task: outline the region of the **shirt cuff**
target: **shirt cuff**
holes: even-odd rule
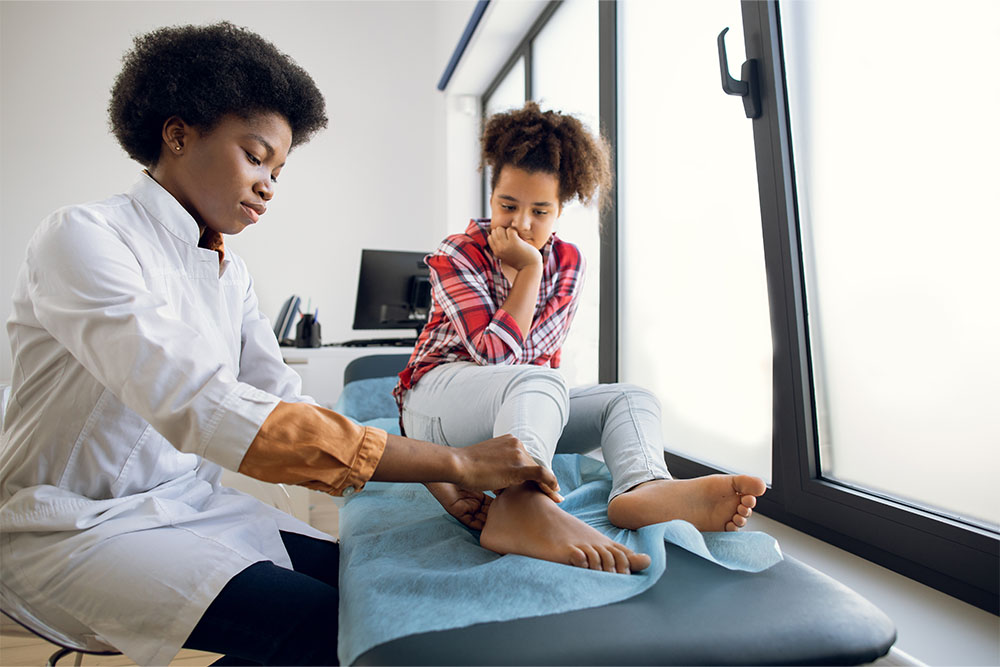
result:
[[[350,419],[325,408],[309,404],[279,402],[257,433],[238,468],[240,473],[268,482],[294,484],[336,495],[348,494],[361,490],[373,474],[384,451],[388,433],[378,428],[360,426]]]
[[[513,353],[515,358],[519,359],[522,353],[524,344],[524,336],[519,326],[514,318],[506,311],[502,309],[498,309],[494,315],[493,319],[487,327],[487,331],[495,335],[508,346]]]

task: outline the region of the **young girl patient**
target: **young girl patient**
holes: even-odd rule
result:
[[[556,367],[581,293],[585,263],[577,247],[552,233],[565,204],[575,199],[589,205],[608,189],[610,172],[607,146],[574,117],[541,109],[530,101],[523,108],[489,117],[481,137],[482,163],[492,168],[491,219],[473,219],[463,233],[447,237],[429,258],[433,300],[430,317],[394,392],[401,409],[401,424],[409,437],[460,447],[509,432],[520,439],[536,462],[549,467],[554,453],[582,453],[599,445],[613,479],[607,517],[618,527],[632,529],[674,519],[685,519],[702,531],[732,531],[744,526],[765,486],[764,480],[749,475],[715,475],[687,480],[673,480],[664,462],[659,403],[650,392],[631,385],[614,383],[569,389]],[[440,483],[427,486],[452,516],[481,531],[481,545],[500,554],[514,553],[591,569],[625,573],[646,568],[650,559],[615,542],[558,507],[559,498],[530,483],[501,490],[495,500]]]

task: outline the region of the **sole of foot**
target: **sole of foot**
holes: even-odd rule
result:
[[[748,475],[725,475],[721,474],[682,480],[655,480],[643,483],[616,497],[609,503],[608,514],[610,521],[616,526],[633,530],[648,525],[678,519],[689,521],[700,531],[734,531],[744,527],[756,504],[756,499],[766,491],[766,485],[762,479]]]

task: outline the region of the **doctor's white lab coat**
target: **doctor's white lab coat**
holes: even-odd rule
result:
[[[13,352],[13,387],[0,447],[0,580],[6,596],[49,627],[80,640],[102,638],[140,664],[167,664],[181,647],[203,613],[231,577],[262,559],[291,568],[279,529],[330,540],[328,536],[250,496],[219,486],[220,465],[236,470],[258,430],[279,401],[303,401],[299,377],[284,365],[268,320],[261,316],[246,265],[229,250],[221,266],[217,252],[198,247],[198,225],[176,200],[144,173],[128,193],[95,203],[62,209],[45,220],[30,242],[13,297],[13,313],[7,325]]]

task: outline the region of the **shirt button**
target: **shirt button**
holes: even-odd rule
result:
[[[355,493],[355,488],[352,486],[348,486],[343,490],[342,495],[343,497],[347,498],[351,496]]]

